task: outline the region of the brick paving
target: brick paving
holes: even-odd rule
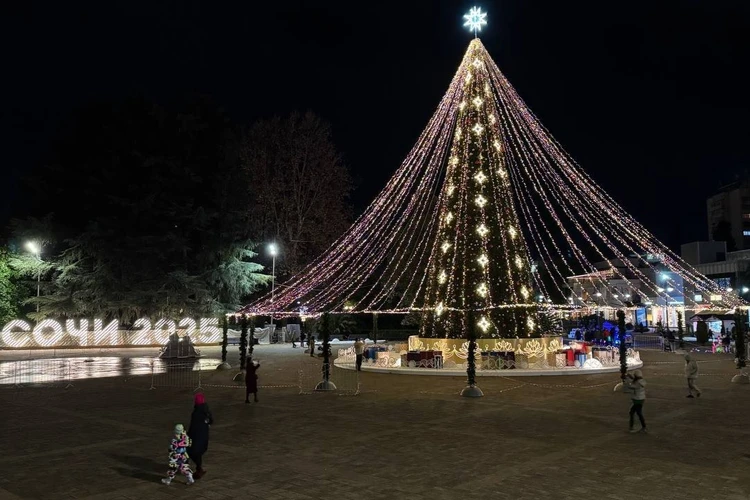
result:
[[[258,405],[244,405],[242,390],[232,387],[231,372],[204,372],[203,383],[227,387],[204,387],[215,418],[209,449],[203,460],[209,474],[189,488],[180,477],[170,487],[158,483],[166,468],[166,448],[174,422],[188,423],[192,404],[192,390],[161,388],[150,391],[148,377],[118,378],[76,381],[73,388],[0,388],[3,432],[0,436],[0,499],[168,499],[178,497],[205,499],[397,499],[424,500],[491,498],[536,499],[748,499],[750,490],[747,416],[750,412],[750,387],[729,383],[734,371],[730,358],[699,354],[703,397],[686,400],[681,357],[666,353],[643,353],[649,392],[645,410],[651,433],[647,435],[627,433],[628,397],[612,392],[617,376],[547,377],[515,379],[479,379],[487,397],[475,400],[459,398],[462,378],[410,376],[362,373],[360,395],[304,394],[287,386],[297,383],[300,366],[314,374],[317,362],[290,348],[274,355],[258,349],[255,356],[265,362],[260,373],[262,386]],[[334,370],[334,379],[349,376]]]

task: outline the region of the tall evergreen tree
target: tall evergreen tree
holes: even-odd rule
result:
[[[143,315],[159,316],[199,315],[235,310],[247,295],[271,280],[252,259],[255,255],[250,237],[250,219],[245,207],[252,196],[245,178],[239,174],[239,145],[222,112],[200,99],[173,111],[136,100],[114,108],[99,109],[83,116],[76,133],[71,136],[39,182],[44,195],[39,197],[42,207],[48,197],[64,201],[55,218],[56,237],[67,242],[56,263],[55,287],[41,305],[44,314],[101,315],[128,321]],[[77,189],[70,195],[68,172],[74,169],[80,174]]]
[[[536,317],[536,307],[532,302],[531,263],[512,197],[508,194],[512,189],[509,169],[506,163],[506,133],[503,127],[501,111],[493,98],[488,70],[491,59],[477,38],[471,44],[458,72],[458,77],[462,79],[460,103],[445,178],[440,197],[440,228],[430,259],[429,287],[426,297],[427,308],[422,321],[421,334],[425,336],[477,338],[482,336],[503,337],[528,337],[539,333]]]
[[[19,314],[19,293],[16,283],[17,276],[9,264],[10,258],[10,254],[6,248],[0,248],[0,327],[10,321],[17,318]]]

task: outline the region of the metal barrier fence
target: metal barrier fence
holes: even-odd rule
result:
[[[668,350],[670,347],[670,342],[662,337],[658,335],[646,334],[633,334],[633,347],[636,349]]]
[[[57,387],[72,387],[71,364],[69,360],[42,360],[24,360],[0,364],[0,386],[9,387],[30,386]]]
[[[161,387],[172,388],[187,388],[196,391],[202,388],[201,383],[201,367],[200,363],[193,362],[162,362],[152,361],[151,366],[151,390]]]
[[[339,368],[332,363],[326,365],[325,363],[303,362],[299,371],[299,388],[300,394],[310,394],[318,392],[330,392],[342,395],[356,395],[360,393],[359,373],[355,368],[354,362],[348,369]],[[327,369],[328,371],[328,380],[330,383],[327,387],[325,383]]]

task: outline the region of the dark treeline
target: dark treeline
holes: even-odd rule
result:
[[[260,121],[248,127],[237,126],[207,98],[192,98],[169,108],[140,99],[95,105],[81,111],[60,136],[47,162],[27,177],[22,205],[11,225],[7,250],[0,258],[0,308],[0,321],[25,311],[30,318],[92,316],[121,319],[126,322],[140,316],[169,316],[211,314],[234,310],[255,294],[266,291],[272,274],[261,263],[268,263],[263,246],[274,241],[281,249],[277,262],[277,281],[307,264],[322,251],[346,228],[350,215],[348,200],[351,184],[348,172],[333,144],[329,126],[312,113]],[[34,241],[40,249],[39,259],[26,245]],[[41,278],[41,297],[36,299],[37,278]]]

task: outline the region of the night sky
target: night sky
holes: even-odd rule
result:
[[[174,1],[168,2],[18,2],[5,9],[0,22],[3,51],[2,160],[5,194],[0,201],[0,224],[10,216],[23,216],[28,208],[16,194],[21,177],[44,163],[53,139],[65,128],[77,108],[96,102],[143,96],[164,103],[190,92],[211,95],[239,124],[295,110],[313,110],[333,124],[334,139],[359,185],[352,200],[358,213],[369,203],[401,163],[441,99],[472,36],[462,26],[464,13],[475,4],[488,12],[489,23],[481,37],[493,58],[534,112],[566,149],[616,200],[670,246],[706,237],[705,198],[721,185],[750,169],[750,103],[746,67],[750,59],[750,8],[746,0],[653,0],[622,2],[562,2],[557,0],[350,2],[329,1],[223,2]],[[75,172],[71,172],[71,190],[75,184]]]

